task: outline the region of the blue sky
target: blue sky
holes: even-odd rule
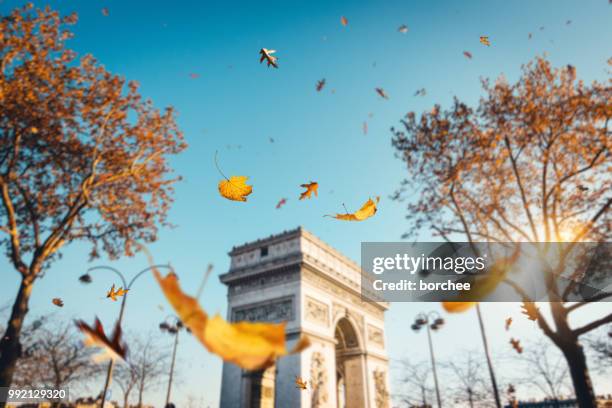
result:
[[[159,242],[151,247],[158,262],[171,262],[187,285],[196,288],[207,263],[213,262],[217,274],[227,271],[230,247],[301,225],[353,259],[359,259],[360,241],[396,241],[410,227],[404,220],[404,206],[388,198],[407,174],[390,146],[390,129],[409,111],[428,111],[434,103],[448,104],[454,94],[473,105],[480,94],[479,78],[503,75],[516,80],[520,65],[545,52],[556,66],[571,64],[577,67],[578,76],[588,81],[605,78],[606,60],[612,56],[612,8],[606,0],[470,1],[227,1],[58,0],[34,2],[38,6],[48,4],[64,13],[77,11],[80,18],[70,45],[81,54],[92,53],[108,70],[140,82],[142,93],[161,107],[172,104],[179,112],[179,123],[190,147],[172,163],[184,180],[178,187],[170,219],[178,228],[161,232]],[[97,275],[92,286],[80,287],[76,278],[89,267],[85,248],[73,244],[34,289],[30,315],[54,312],[91,321],[96,314],[110,325],[120,306],[104,300],[104,291],[114,282],[110,276]],[[191,339],[184,339],[178,354],[185,372],[176,394],[197,396],[213,406],[218,402],[221,362]],[[422,310],[439,309],[437,304],[393,304],[386,320],[390,357],[426,359],[425,337],[408,331],[410,316]],[[127,331],[151,331],[170,310],[160,311],[156,305],[165,303],[151,279],[145,276],[135,285],[128,302],[125,321]],[[450,356],[464,349],[480,348],[480,340],[473,312],[448,318],[448,326],[434,340],[441,356]],[[225,174],[248,175],[255,189],[247,203],[230,202],[219,197],[216,186],[220,178],[212,163],[216,151]],[[501,322],[509,313],[518,316],[518,305],[484,305],[494,353],[506,354],[508,337]],[[352,211],[374,194],[382,197],[376,217],[362,223],[341,223],[321,215],[342,211],[342,202]],[[210,280],[202,300],[208,311],[225,313],[226,290],[216,279]],[[18,283],[17,275],[2,257],[0,299],[12,300]],[[312,180],[320,182],[320,196],[314,200],[298,202],[300,184]],[[280,69],[269,69],[257,62],[259,48],[276,49]],[[146,260],[141,256],[112,263],[130,275],[146,266]],[[517,317],[520,336],[526,340],[539,332]],[[62,297],[67,305],[59,312],[51,308],[50,297]],[[598,392],[612,392],[611,381],[597,378]],[[599,304],[584,315],[589,319],[610,308]],[[0,10],[4,14],[22,1],[3,0]],[[326,78],[327,85],[321,93],[314,91],[317,79]],[[373,88],[384,87],[391,99],[383,101]],[[478,43],[480,35],[489,35],[491,48]],[[289,202],[280,210],[274,209],[276,202],[285,196]],[[412,96],[421,87],[428,91],[425,97]],[[396,30],[404,23],[410,28],[405,35]],[[340,25],[340,16],[347,16],[348,26]],[[362,133],[363,121],[368,122],[368,135]],[[463,51],[472,52],[473,60],[465,59]],[[109,17],[101,15],[103,6],[109,9]],[[158,402],[156,392],[148,402]],[[420,240],[429,240],[427,231]]]

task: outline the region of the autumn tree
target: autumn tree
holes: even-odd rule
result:
[[[456,407],[460,404],[463,406],[467,405],[471,408],[478,407],[489,407],[494,405],[492,392],[489,390],[487,381],[485,377],[486,371],[484,361],[479,361],[476,357],[479,353],[471,351],[465,351],[456,353],[456,357],[442,365],[451,373],[455,381],[450,382],[453,386],[453,397]]]
[[[167,377],[168,371],[168,361],[170,355],[161,348],[152,335],[149,335],[145,338],[135,338],[132,342],[133,345],[128,364],[126,368],[133,371],[135,382],[135,390],[137,393],[137,407],[143,407],[143,399],[145,391],[153,387],[160,385],[163,379]]]
[[[612,114],[612,89],[609,78],[606,83],[594,82],[589,85],[577,79],[575,66],[554,69],[544,57],[523,66],[522,74],[515,84],[502,77],[494,83],[483,79],[484,94],[475,108],[455,98],[453,105],[445,111],[438,105],[418,117],[414,112],[407,114],[400,129],[393,128],[393,144],[399,157],[406,163],[409,175],[396,194],[397,200],[407,199],[408,216],[413,226],[408,234],[415,234],[427,227],[444,239],[499,242],[527,242],[570,241],[558,259],[562,260],[580,241],[607,242],[611,239],[610,192],[612,187],[610,118]],[[562,280],[554,269],[547,268],[544,274],[547,288],[551,321],[535,307],[534,317],[539,327],[563,353],[568,364],[576,395],[581,407],[595,407],[595,397],[580,336],[612,321],[612,312],[577,328],[570,324],[569,314],[593,301],[606,299],[610,293],[600,293],[579,302],[570,302],[578,275]],[[520,292],[521,300],[530,301],[529,297]]]
[[[590,350],[591,359],[594,363],[594,368],[602,374],[607,375],[612,369],[612,325],[608,325],[607,331],[599,329],[598,332],[593,333],[585,340]],[[606,329],[606,327],[602,327],[602,329]]]
[[[550,347],[548,342],[540,341],[525,344],[524,351],[519,358],[525,363],[519,371],[521,376],[516,383],[522,383],[526,386],[537,388],[547,399],[555,401],[562,399],[569,389],[569,378],[568,367],[563,359],[563,355],[557,350]]]
[[[138,85],[108,72],[90,55],[80,58],[65,45],[72,35],[68,28],[78,20],[75,15],[63,17],[49,8],[36,9],[30,3],[0,18],[0,242],[20,279],[20,284],[0,346],[0,388],[11,385],[17,359],[21,356],[20,335],[35,281],[46,271],[64,246],[75,241],[90,243],[92,258],[102,252],[112,258],[132,254],[133,242],[153,242],[159,227],[167,223],[166,215],[172,200],[172,187],[177,178],[172,177],[168,159],[185,148],[182,135],[175,124],[175,112],[171,108],[161,111],[139,95]]]
[[[430,408],[433,406],[427,401],[433,401],[435,400],[431,368],[428,362],[424,361],[414,361],[405,359],[398,362],[398,370],[401,370],[401,375],[398,386],[399,391],[395,397],[400,401],[412,408]]]
[[[113,373],[113,378],[115,383],[121,389],[123,397],[123,404],[125,408],[129,407],[130,398],[134,393],[137,395],[138,407],[143,406],[143,399],[145,391],[153,387],[160,385],[163,380],[168,375],[168,360],[169,354],[163,351],[153,336],[149,334],[146,336],[140,336],[136,335],[130,336],[129,342],[130,346],[130,354],[128,360],[117,365]]]
[[[13,381],[16,386],[38,388],[58,389],[82,385],[101,373],[100,366],[92,360],[94,350],[84,346],[76,332],[73,322],[69,321],[59,321],[55,318],[38,318],[31,324],[27,325],[22,333],[21,340],[23,347],[23,352],[18,361]]]

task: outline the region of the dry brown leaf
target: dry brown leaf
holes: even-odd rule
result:
[[[385,99],[389,99],[389,97],[388,95],[383,88],[375,88],[375,90],[381,97]]]
[[[64,306],[64,303],[62,299],[60,298],[54,298],[53,297],[52,302],[55,306],[62,307]]]
[[[309,199],[313,197],[312,196],[313,192],[315,196],[318,196],[318,188],[319,186],[317,182],[311,182],[307,184],[302,184],[300,187],[306,188],[306,191],[302,192],[300,195],[299,201],[304,199],[307,198]]]
[[[276,209],[280,209],[281,207],[287,203],[287,199],[286,198],[282,198],[281,201],[280,199],[276,206]]]
[[[317,92],[320,92],[323,88],[324,87],[326,82],[325,78],[321,79],[322,80],[317,81],[316,88]]]
[[[538,317],[538,308],[536,307],[534,302],[524,301],[521,306],[522,310],[522,314],[526,315],[528,319],[533,321],[537,321]]]
[[[296,388],[303,390],[307,390],[307,381],[304,380],[300,377],[296,376],[295,380]]]
[[[122,331],[120,325],[117,323],[110,339],[105,334],[101,321],[96,317],[93,328],[91,327],[81,320],[75,322],[78,328],[85,336],[84,344],[88,347],[96,347],[101,349],[102,353],[94,357],[94,361],[98,362],[109,359],[115,360],[120,359],[125,360],[127,353],[127,347],[121,340]]]
[[[510,339],[510,343],[512,347],[517,353],[522,354],[523,350],[522,346],[520,344],[520,340],[519,340],[512,338]]]
[[[276,52],[276,50],[270,50],[265,48],[261,48],[259,52],[261,57],[260,58],[260,63],[264,61],[264,59],[267,63],[267,67],[272,66],[275,68],[278,68],[277,59],[278,58],[272,55],[272,54]]]

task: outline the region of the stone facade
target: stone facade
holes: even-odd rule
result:
[[[302,353],[285,357],[265,372],[249,373],[230,363],[224,363],[221,396],[221,408],[257,408],[261,407],[376,408],[388,407],[388,363],[384,333],[384,314],[388,304],[362,301],[360,293],[361,273],[359,266],[304,229],[299,228],[233,248],[229,254],[231,258],[230,270],[219,278],[228,286],[228,319],[235,321],[286,321],[287,340],[289,349],[301,335],[309,335],[312,345]],[[295,376],[308,381],[308,390],[302,391],[295,387]]]

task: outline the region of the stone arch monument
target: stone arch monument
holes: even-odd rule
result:
[[[287,321],[286,331],[289,348],[304,334],[310,337],[312,344],[305,352],[280,359],[277,365],[262,372],[247,372],[230,363],[224,363],[220,407],[225,408],[305,408],[389,408],[388,365],[384,329],[384,313],[388,307],[386,303],[362,302],[360,291],[361,277],[358,265],[301,227],[236,247],[229,253],[231,260],[230,270],[219,278],[228,288],[228,320],[266,321],[273,322]],[[297,375],[308,382],[308,390],[300,390],[294,384]]]

